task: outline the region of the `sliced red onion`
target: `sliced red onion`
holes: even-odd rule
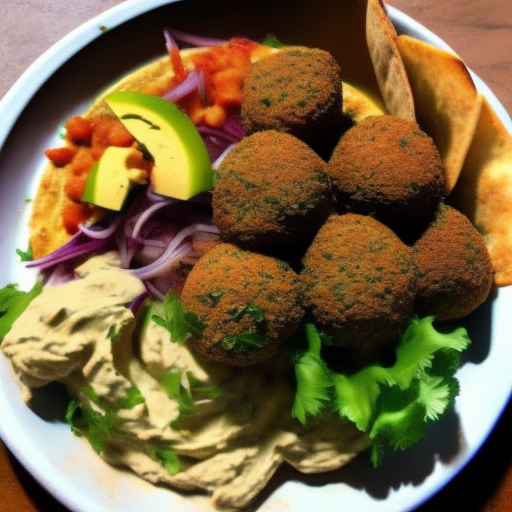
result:
[[[223,129],[215,128],[205,125],[201,125],[196,128],[203,137],[208,136],[220,139],[224,141],[229,143],[238,142],[240,138],[228,132]]]
[[[134,315],[135,316],[141,306],[149,296],[148,292],[144,292],[134,299],[130,305],[130,309]]]
[[[110,239],[91,239],[87,238],[79,231],[70,241],[52,253],[46,256],[27,263],[27,268],[36,268],[40,270],[44,270],[52,267],[60,263],[72,260],[85,255],[107,249],[110,244]]]
[[[236,144],[229,144],[231,145],[227,146],[225,150],[218,156],[214,162],[213,161],[212,168],[215,170],[217,170],[224,159],[231,150],[235,145]]]
[[[181,31],[174,29],[166,28],[164,31],[166,39],[168,39],[182,43],[189,46],[198,47],[208,47],[221,45],[227,43],[227,40],[223,39],[201,36]]]
[[[165,28],[167,29],[164,29],[164,35],[167,52],[171,52],[174,48],[178,48],[178,45],[176,41],[173,36],[173,31],[170,29]]]
[[[162,96],[166,100],[174,103],[180,100],[195,91],[198,91],[202,99],[204,99],[204,80],[202,72],[195,70],[191,70],[187,75],[185,79]]]
[[[119,226],[121,222],[121,216],[118,216],[111,222],[109,226],[104,227],[100,227],[97,225],[87,226],[81,223],[79,226],[80,233],[81,232],[92,239],[103,239],[110,238],[114,233]]]
[[[244,128],[240,118],[235,116],[230,116],[226,121],[223,127],[224,131],[232,136],[237,140],[240,140],[246,136],[246,132]]]
[[[165,199],[162,195],[155,193],[151,186],[147,186],[149,187],[146,187],[146,192],[145,196],[146,198],[150,203],[157,202],[161,201]]]
[[[159,258],[152,263],[143,267],[136,269],[130,269],[131,273],[143,280],[151,279],[160,275],[165,269],[169,267],[169,260],[175,261],[178,249],[185,239],[199,231],[203,231],[211,233],[218,233],[218,229],[215,225],[201,224],[192,224],[179,231],[169,244],[166,249]],[[189,247],[187,252],[180,251],[180,258],[191,250],[191,245],[187,244]]]
[[[146,288],[148,291],[149,295],[156,298],[156,299],[163,300],[165,297],[165,292],[162,292],[155,284],[150,281],[146,281],[145,284]]]
[[[170,199],[168,200],[162,200],[153,204],[148,208],[140,215],[136,221],[130,236],[136,240],[139,236],[140,232],[142,228],[149,218],[157,211],[178,201]]]
[[[76,276],[74,266],[69,264],[69,262],[65,262],[56,265],[49,270],[47,272],[44,279],[44,283],[45,287],[49,287],[61,284],[73,280]]]

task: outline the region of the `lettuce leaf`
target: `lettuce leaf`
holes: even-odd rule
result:
[[[17,284],[9,284],[0,290],[0,343],[8,332],[9,332],[14,322],[23,312],[34,298],[42,292],[42,285],[38,280],[30,291],[20,291]]]
[[[320,335],[313,324],[307,324],[305,331],[308,347],[295,359],[295,372],[297,383],[292,415],[304,424],[309,416],[316,416],[324,412],[333,411],[353,422],[359,430],[368,434],[373,441],[371,457],[373,464],[377,466],[385,449],[404,450],[424,437],[427,424],[438,419],[453,406],[459,391],[459,384],[454,375],[460,366],[461,354],[471,344],[465,328],[459,327],[447,332],[437,331],[433,324],[434,317],[414,318],[403,335],[396,349],[396,360],[391,366],[371,364],[353,373],[342,373],[332,369],[322,360],[319,343]]]
[[[331,399],[331,388],[333,384],[329,370],[325,362],[322,360],[320,352],[321,348],[321,339],[313,324],[306,324],[305,327],[308,344],[308,350],[295,362],[295,372],[297,384],[297,388],[294,402],[292,408],[292,416],[298,419],[301,423],[305,424],[307,415],[318,415]]]

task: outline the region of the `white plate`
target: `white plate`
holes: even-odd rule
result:
[[[26,199],[32,197],[39,174],[44,165],[43,150],[54,143],[60,123],[70,115],[81,112],[100,89],[130,69],[163,52],[162,27],[168,25],[185,30],[216,35],[216,28],[200,17],[193,20],[181,18],[180,3],[163,0],[128,0],[75,30],[39,58],[25,73],[0,103],[0,259],[3,269],[0,286],[12,281],[27,285],[34,279],[15,259],[15,248],[26,249]],[[473,343],[459,376],[461,391],[455,413],[449,414],[431,428],[426,438],[409,451],[388,457],[380,470],[372,470],[365,455],[333,475],[302,477],[290,472],[287,478],[276,479],[260,504],[259,510],[277,512],[287,510],[303,511],[341,508],[368,512],[407,511],[421,504],[438,491],[466,465],[488,436],[509,398],[512,387],[512,373],[509,368],[512,352],[508,337],[511,327],[512,287],[505,288],[468,320],[467,325]],[[197,503],[168,490],[154,487],[128,473],[111,468],[96,456],[85,442],[72,436],[67,426],[58,420],[62,415],[62,404],[57,394],[45,390],[38,398],[36,411],[29,410],[22,402],[19,388],[3,355],[0,362],[0,435],[8,447],[33,476],[73,512],[95,512],[110,511],[139,512],[143,510],[158,512],[199,510]],[[443,41],[419,24],[391,6],[388,11],[398,30],[449,49]],[[477,86],[486,96],[511,133],[512,124],[503,107],[484,83],[474,75]],[[269,19],[267,32],[278,31]]]

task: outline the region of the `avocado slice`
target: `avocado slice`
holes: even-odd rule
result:
[[[93,166],[89,172],[87,179],[82,201],[94,204],[101,207],[112,210],[119,211],[122,207],[130,190],[135,183],[143,184],[147,179],[147,173],[144,169],[131,168],[129,165],[130,158],[136,150],[129,147],[119,147],[111,146],[106,149],[101,157]]]
[[[213,187],[213,172],[206,146],[196,127],[185,113],[174,104],[160,97],[144,93],[131,91],[117,91],[106,96],[105,100],[115,114],[143,148],[149,152],[155,164],[151,172],[151,187],[156,194],[186,200]]]

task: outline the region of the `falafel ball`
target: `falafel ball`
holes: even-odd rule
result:
[[[422,315],[433,315],[440,320],[450,320],[467,316],[485,301],[490,293],[493,281],[493,268],[483,237],[463,214],[449,205],[441,204],[436,213],[434,220],[412,247],[418,274],[417,281],[418,285],[417,308]]]
[[[380,220],[394,226],[409,218],[414,225],[420,220],[429,219],[444,196],[444,169],[438,150],[433,141],[415,122],[390,115],[369,116],[345,132],[334,149],[329,161],[328,172],[341,197],[340,203],[346,203],[349,211],[373,215]]]
[[[221,239],[249,249],[264,250],[300,243],[311,238],[334,208],[334,197],[330,181],[326,172],[326,163],[304,142],[291,135],[273,130],[269,130],[256,133],[241,140],[228,154],[219,166],[213,192],[213,218],[220,231]]]
[[[264,130],[273,129],[291,134],[303,140],[314,148],[326,139],[337,141],[343,121],[343,105],[341,71],[340,66],[329,52],[321,49],[296,46],[281,49],[277,52],[254,63],[244,81],[242,98],[241,115],[242,124],[248,134]]]
[[[190,340],[190,347],[206,359],[234,366],[246,366],[260,362],[274,355],[280,346],[294,332],[304,313],[303,302],[299,277],[286,262],[261,254],[244,250],[227,243],[220,243],[199,259],[186,280],[181,297],[184,310],[195,315],[202,329],[201,335]]]
[[[333,343],[346,348],[369,358],[381,348],[398,340],[412,317],[415,294],[415,273],[411,251],[390,228],[370,216],[349,213],[341,215],[333,214],[320,230],[304,256],[301,277],[305,286],[306,303],[310,306],[312,315],[324,330],[333,337]]]

